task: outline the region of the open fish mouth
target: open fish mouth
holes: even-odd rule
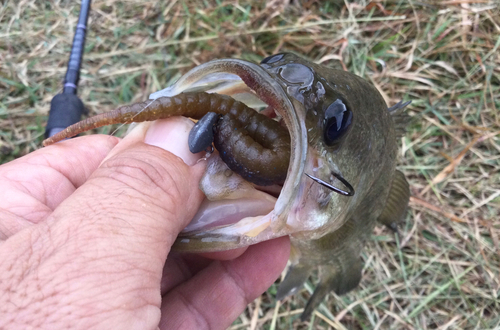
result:
[[[205,92],[228,95],[252,108],[270,107],[281,117],[291,137],[291,155],[287,176],[282,186],[260,187],[246,181],[227,167],[215,151],[208,159],[207,169],[200,183],[200,189],[206,194],[206,199],[192,221],[180,234],[174,246],[175,249],[185,251],[208,251],[225,250],[253,244],[295,232],[297,228],[290,226],[290,217],[293,213],[294,202],[298,199],[305,181],[303,174],[305,169],[308,151],[307,131],[305,125],[305,113],[301,104],[291,99],[269,73],[257,64],[235,59],[225,59],[212,61],[194,68],[178,80],[174,85],[150,95],[150,99],[166,96],[172,96],[188,92]]]

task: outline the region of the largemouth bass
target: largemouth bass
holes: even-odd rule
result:
[[[311,63],[293,54],[283,53],[265,58],[259,65],[236,59],[215,60],[196,67],[183,76],[172,86],[152,94],[149,101],[125,107],[78,123],[43,143],[47,145],[92,128],[109,124],[152,120],[178,115],[201,119],[211,110],[221,118],[211,117],[207,122],[213,124],[216,152],[208,158],[206,171],[199,186],[207,197],[195,217],[179,236],[174,246],[178,251],[199,252],[227,250],[286,235],[290,235],[292,247],[289,270],[278,290],[277,299],[296,293],[315,268],[320,267],[320,281],[300,318],[306,319],[330,291],[341,294],[356,288],[361,278],[360,252],[377,221],[394,230],[404,215],[409,201],[409,187],[402,173],[396,170],[397,139],[404,131],[406,116],[403,111],[407,103],[399,103],[389,109],[376,88],[358,76]],[[197,138],[206,143],[205,133],[199,133]],[[265,110],[258,115],[252,108]]]

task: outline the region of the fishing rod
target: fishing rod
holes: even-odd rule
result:
[[[81,116],[85,109],[83,104],[76,94],[79,80],[81,64],[83,56],[86,34],[87,24],[90,8],[91,0],[82,0],[79,17],[73,41],[62,93],[55,96],[51,101],[50,111],[45,133],[46,138],[50,137],[69,126],[80,121]]]

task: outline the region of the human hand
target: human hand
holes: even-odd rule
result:
[[[200,155],[191,155],[178,141],[186,141],[190,125],[184,117],[139,125],[124,139],[100,135],[87,136],[66,141],[34,152],[0,167],[0,329],[58,328],[87,329],[225,329],[232,323],[251,301],[267,289],[280,274],[288,259],[289,243],[288,238],[281,238],[245,248],[202,256],[169,253],[176,236],[188,223],[198,208],[203,196],[197,185],[204,169],[204,162],[195,164]]]

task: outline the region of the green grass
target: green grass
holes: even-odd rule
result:
[[[79,95],[92,114],[108,111],[120,105],[146,99],[149,93],[165,87],[194,66],[216,58],[234,57],[254,61],[280,51],[292,51],[328,66],[347,69],[373,82],[390,105],[402,99],[414,101],[408,110],[413,120],[402,143],[400,167],[409,179],[412,195],[409,214],[402,228],[399,240],[383,228],[377,228],[362,255],[365,265],[363,279],[358,289],[341,297],[331,294],[310,320],[301,324],[299,317],[315,283],[315,277],[298,294],[279,303],[274,300],[276,286],[250,305],[231,328],[233,329],[500,329],[500,221],[500,4],[496,1],[381,1],[378,6],[366,7],[364,0],[347,4],[341,1],[241,1],[124,1],[102,0],[93,2],[79,90]],[[51,98],[60,91],[79,9],[75,1],[29,1],[3,1],[0,5],[0,159],[3,163],[26,154],[40,147]],[[479,139],[438,183],[435,178],[475,139]]]

